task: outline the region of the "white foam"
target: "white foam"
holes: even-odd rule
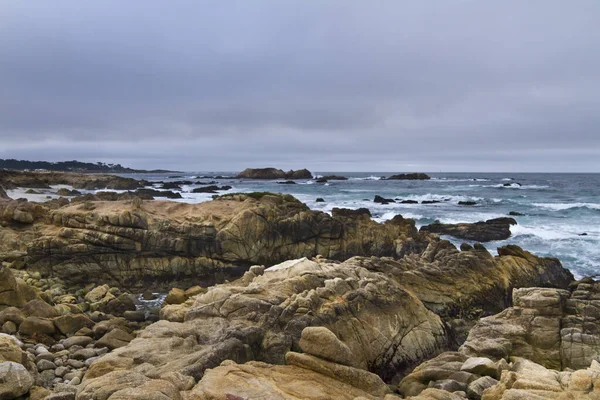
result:
[[[578,238],[578,234],[564,230],[557,227],[541,227],[543,226],[533,227],[521,225],[512,225],[510,228],[512,236],[516,238],[519,236],[525,236],[529,235],[538,237],[544,240],[562,240]]]
[[[370,176],[368,177],[354,177],[348,178],[351,180],[380,180],[383,178],[379,176]]]
[[[482,178],[438,178],[434,177],[430,179],[431,181],[450,182],[475,182],[473,181],[480,182],[485,182],[490,181],[490,179]]]
[[[600,203],[577,203],[533,203],[534,206],[543,208],[554,211],[560,211],[575,208],[586,208],[596,210],[600,210]]]

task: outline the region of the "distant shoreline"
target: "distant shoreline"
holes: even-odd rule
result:
[[[100,162],[94,163],[87,163],[74,160],[72,161],[50,162],[46,161],[34,161],[10,159],[0,159],[0,169],[20,171],[41,172],[47,171],[50,172],[65,172],[106,174],[107,173],[119,174],[128,173],[145,173],[150,174],[155,173],[182,173],[182,171],[176,171],[161,169],[150,170],[136,169],[121,166],[120,164],[108,164]]]

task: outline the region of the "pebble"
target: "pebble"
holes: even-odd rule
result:
[[[85,363],[81,361],[73,359],[69,359],[71,360],[68,360],[67,364],[73,368],[77,369],[82,368],[85,366]]]
[[[85,365],[88,367],[95,361],[101,357],[92,357],[85,360]]]
[[[51,361],[45,359],[41,359],[37,364],[37,367],[38,371],[52,370],[56,369],[56,364]]]
[[[107,347],[102,347],[104,348],[100,348],[96,349],[96,354],[99,356],[106,354],[110,351],[109,350]]]
[[[63,366],[59,366],[59,367],[55,369],[55,375],[62,378],[63,377],[69,372],[69,370],[68,368]]]
[[[71,336],[63,341],[62,346],[67,349],[68,349],[74,346],[79,346],[83,347],[93,342],[93,339],[87,336]]]
[[[77,376],[73,378],[69,383],[71,385],[79,385],[81,382],[81,378]]]
[[[36,363],[37,362],[41,360],[45,360],[54,361],[55,357],[55,354],[49,352],[47,353],[42,353],[37,355],[35,359],[36,359]]]
[[[80,349],[71,354],[71,358],[77,360],[85,360],[96,356],[96,352],[94,349],[86,348],[84,349]]]

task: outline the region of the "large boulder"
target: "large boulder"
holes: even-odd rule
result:
[[[402,243],[417,234],[414,221],[398,217],[381,224],[364,217],[334,216],[311,210],[290,195],[256,194],[222,196],[216,200],[199,204],[191,204],[157,201],[144,203],[139,207],[127,202],[95,202],[93,211],[73,205],[55,210],[48,215],[53,224],[39,226],[39,237],[27,246],[29,267],[71,282],[86,282],[108,283],[121,287],[141,287],[162,285],[166,288],[200,283],[206,286],[240,275],[252,264],[272,265],[290,259],[320,255],[333,259],[344,260],[354,255],[399,256],[403,250]]]
[[[0,399],[15,399],[27,393],[33,385],[34,381],[33,377],[32,377],[24,366],[18,363],[10,361],[0,362]]]
[[[462,239],[483,242],[508,239],[511,235],[510,226],[518,224],[515,219],[507,217],[502,217],[474,223],[444,224],[437,222],[420,228],[421,231],[453,236]]]

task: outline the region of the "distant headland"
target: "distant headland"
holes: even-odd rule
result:
[[[48,162],[49,161],[33,161],[10,159],[0,159],[0,169],[23,170],[28,170],[32,171],[39,170],[67,172],[98,173],[160,173],[181,172],[175,171],[159,169],[151,170],[142,170],[125,167],[119,164],[109,164],[101,162],[92,163],[88,162],[72,161]]]

